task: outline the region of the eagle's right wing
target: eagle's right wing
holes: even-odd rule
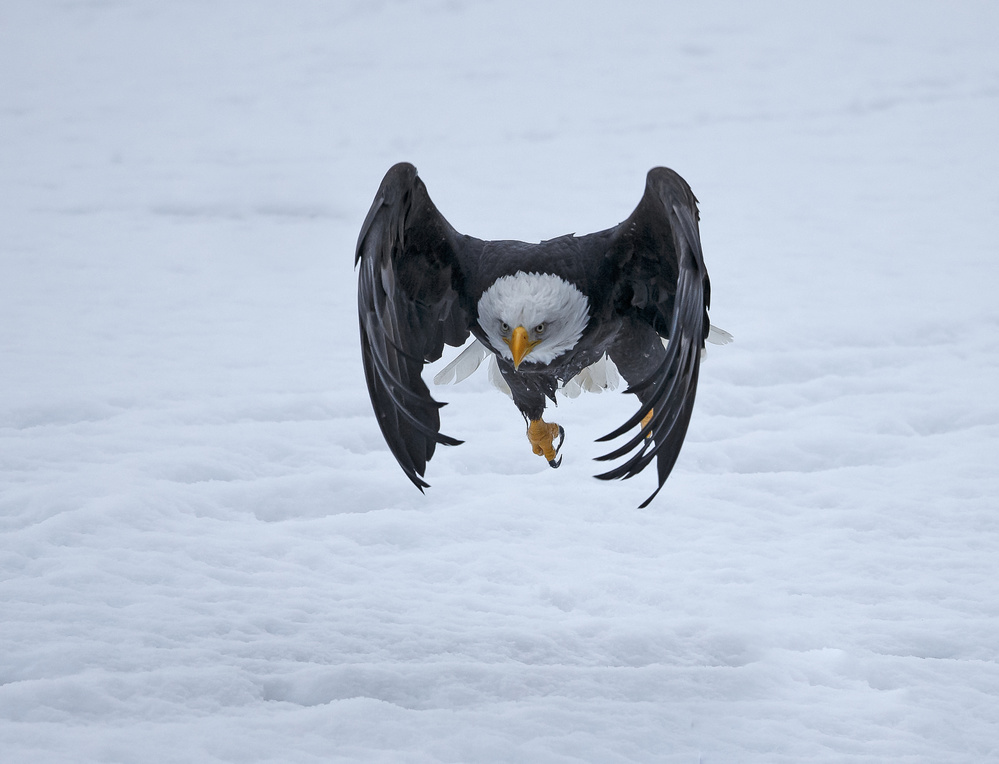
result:
[[[439,402],[433,400],[421,374],[425,363],[439,359],[445,345],[462,346],[469,335],[470,314],[460,297],[461,275],[457,256],[464,239],[453,229],[434,206],[413,165],[403,162],[392,167],[384,178],[359,234],[354,265],[359,265],[358,302],[362,358],[369,394],[379,425],[388,446],[409,479],[421,490],[429,485],[422,478],[438,443],[454,446],[462,442],[440,433]]]

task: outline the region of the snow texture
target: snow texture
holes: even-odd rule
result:
[[[4,0],[0,17],[0,757],[2,762],[979,762],[999,760],[999,260],[999,5],[988,2],[409,2]],[[426,497],[412,488],[383,444],[366,396],[358,350],[352,246],[383,172],[401,159],[416,164],[438,206],[458,230],[486,238],[537,240],[614,226],[635,208],[650,166],[672,166],[701,199],[703,248],[712,279],[712,322],[734,333],[734,344],[708,350],[687,442],[668,485],[648,510],[636,510],[655,477],[608,484],[593,480],[598,436],[621,424],[637,406],[619,391],[565,401],[552,413],[568,434],[558,472],[531,453],[518,412],[481,371],[457,387],[438,388],[445,431],[468,442],[434,456]]]

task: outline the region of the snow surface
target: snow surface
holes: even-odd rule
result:
[[[0,757],[6,762],[972,762],[999,761],[999,307],[999,46],[999,5],[989,2],[737,3],[332,2],[4,0],[0,17]],[[667,487],[646,511],[635,508],[654,486],[652,474],[614,485],[594,481],[594,440],[635,410],[631,397],[611,393],[564,402],[555,413],[568,432],[559,472],[530,453],[518,412],[480,373],[456,388],[441,388],[445,431],[468,442],[434,457],[426,497],[414,490],[389,456],[369,408],[359,361],[352,262],[354,239],[384,171],[398,160],[414,161],[439,207],[458,229],[481,237],[536,239],[609,227],[631,213],[652,165],[676,168],[701,198],[703,245],[713,284],[712,321],[736,335],[735,344],[709,350],[687,443]]]

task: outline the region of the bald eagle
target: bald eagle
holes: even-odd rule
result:
[[[643,196],[634,212],[616,227],[583,236],[568,235],[534,244],[517,241],[486,241],[458,233],[437,210],[413,164],[399,163],[387,172],[363,223],[356,247],[355,266],[359,264],[358,303],[363,366],[371,402],[384,438],[405,474],[421,491],[430,485],[422,478],[437,444],[457,445],[462,442],[440,432],[440,403],[433,399],[421,375],[424,365],[440,358],[445,345],[461,347],[472,334],[480,354],[471,364],[490,354],[524,420],[531,449],[557,468],[565,430],[542,416],[559,387],[596,373],[609,357],[641,404],[636,414],[599,441],[613,440],[635,430],[625,443],[597,460],[623,460],[597,479],[631,478],[657,459],[658,486],[642,507],[658,494],[677,460],[692,412],[702,349],[711,328],[708,318],[710,287],[699,240],[697,201],[687,183],[674,171],[659,167],[649,171]]]

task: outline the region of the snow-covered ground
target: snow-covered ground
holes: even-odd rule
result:
[[[978,762],[999,760],[999,148],[999,5],[990,2],[738,3],[330,2],[3,0],[0,28],[0,762]],[[398,160],[414,161],[440,209],[458,229],[485,238],[537,239],[607,228],[631,213],[650,167],[664,163],[683,174],[701,199],[703,243],[713,287],[712,321],[736,335],[736,344],[709,350],[687,443],[671,480],[648,510],[635,509],[655,485],[651,472],[625,484],[594,481],[596,437],[623,422],[635,403],[616,393],[565,401],[554,414],[567,431],[563,468],[554,472],[529,451],[519,413],[482,375],[441,390],[445,431],[468,442],[434,457],[426,497],[412,488],[384,446],[368,404],[358,354],[352,245],[384,170]]]

